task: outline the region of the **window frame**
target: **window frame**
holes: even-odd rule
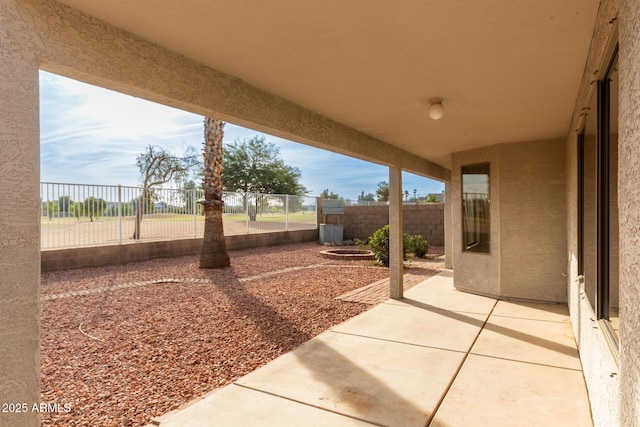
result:
[[[610,184],[611,175],[610,164],[610,147],[611,99],[610,80],[614,66],[618,59],[618,43],[616,42],[608,57],[605,70],[600,79],[596,83],[597,110],[596,151],[596,207],[596,225],[595,236],[596,254],[595,258],[596,268],[595,277],[591,278],[595,283],[595,301],[591,301],[595,317],[616,360],[619,358],[619,338],[614,331],[609,321],[610,314],[610,240],[611,236],[610,223],[610,197],[611,193]],[[577,198],[578,208],[578,274],[584,278],[585,270],[585,232],[585,201],[585,127],[578,136],[578,162],[577,166],[578,180]]]
[[[465,165],[462,165],[460,170],[461,182],[461,198],[462,242],[462,252],[468,253],[487,254],[491,254],[490,244],[491,236],[491,166],[490,162],[483,162]],[[487,183],[487,188],[486,199],[479,211],[486,210],[486,217],[475,216],[467,217],[468,207],[465,198],[465,175],[482,175],[486,175]],[[467,227],[470,219],[473,224],[476,231],[477,239],[471,242],[467,239],[470,233]],[[480,221],[482,219],[486,220],[487,233],[482,233]],[[485,240],[481,239],[483,235],[487,236]],[[476,207],[473,203],[474,211],[476,213]]]

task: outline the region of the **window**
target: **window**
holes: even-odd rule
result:
[[[483,164],[464,166],[462,168],[462,195],[463,251],[490,253],[490,197],[489,186],[490,166],[488,162]]]
[[[578,141],[578,208],[579,246],[578,269],[583,278],[585,293],[613,348],[617,351],[619,338],[618,289],[619,255],[617,193],[618,155],[618,67],[617,44],[614,49],[604,75],[597,85],[597,99],[594,95],[587,113],[585,127]]]

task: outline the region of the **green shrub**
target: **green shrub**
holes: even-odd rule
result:
[[[416,257],[421,258],[425,257],[428,252],[429,246],[428,241],[422,237],[424,236],[418,235],[410,235],[408,241],[409,239],[409,246],[408,251],[412,253]]]
[[[375,231],[372,236],[369,237],[369,245],[378,262],[385,266],[389,266],[389,225],[387,225]],[[407,260],[407,253],[409,252],[413,253],[415,257],[423,257],[427,254],[429,246],[427,241],[420,235],[413,235],[403,234],[403,260]]]
[[[387,225],[375,231],[372,236],[369,237],[369,245],[375,256],[375,259],[384,266],[389,266],[389,225]],[[406,260],[406,252],[408,245],[406,233],[403,237],[403,259]]]

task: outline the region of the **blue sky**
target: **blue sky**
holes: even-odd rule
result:
[[[41,71],[40,75],[41,157],[41,181],[52,182],[139,186],[139,174],[134,159],[150,144],[158,145],[180,156],[189,145],[201,149],[203,138],[203,117]],[[383,166],[307,146],[228,123],[225,127],[224,143],[262,135],[279,148],[281,157],[287,164],[299,168],[302,173],[301,183],[316,197],[326,188],[346,198],[356,199],[361,191],[375,193],[379,181],[388,181],[388,168]],[[440,193],[444,187],[442,183],[407,173],[403,173],[403,188],[423,196],[429,193]]]

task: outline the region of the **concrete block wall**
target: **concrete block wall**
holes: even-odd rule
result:
[[[406,234],[419,234],[426,238],[431,245],[436,246],[444,246],[444,203],[431,203],[433,204],[415,205],[403,205],[403,229]]]
[[[123,244],[62,249],[46,250],[41,252],[42,271],[54,271],[67,269],[95,267],[141,261],[158,258],[185,256],[199,254],[202,246],[202,238],[196,239],[183,239],[166,241],[132,242]],[[232,251],[255,247],[314,241],[318,241],[318,229],[305,230],[226,236],[227,250]]]
[[[339,222],[344,225],[344,239],[359,239],[365,241],[378,229],[389,224],[389,206],[385,205],[375,206],[344,206],[344,216],[328,215],[326,223],[335,224]],[[431,204],[403,205],[403,231],[407,234],[419,234],[426,238],[430,245],[437,246],[444,246],[444,203],[432,203]],[[323,223],[324,219],[321,214],[318,220]]]

